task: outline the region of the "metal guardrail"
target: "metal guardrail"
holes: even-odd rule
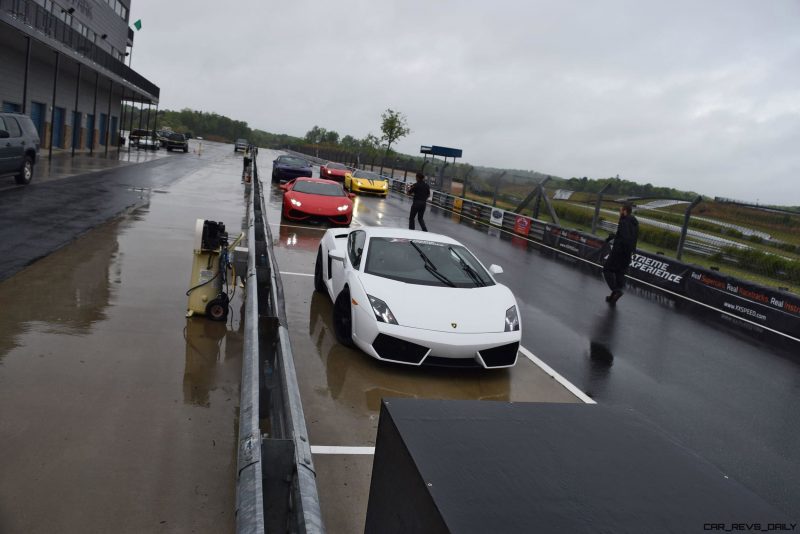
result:
[[[283,288],[272,246],[272,236],[266,217],[266,204],[258,174],[256,152],[252,157],[253,170],[248,212],[248,266],[246,278],[245,332],[240,407],[236,510],[236,531],[240,534],[259,534],[267,532],[324,534],[312,455],[302,407],[285,312]]]

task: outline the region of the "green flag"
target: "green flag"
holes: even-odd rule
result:
[[[138,19],[138,20],[134,22],[134,27],[135,27],[137,31],[142,29],[142,24],[141,19]]]

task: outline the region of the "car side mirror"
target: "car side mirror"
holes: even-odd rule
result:
[[[289,184],[285,182],[283,183],[281,183],[279,187],[283,190],[285,191],[289,190]]]
[[[344,254],[341,252],[337,250],[332,250],[328,252],[329,257],[333,260],[344,262]]]
[[[494,274],[502,274],[504,271],[502,267],[498,265],[494,264],[493,264],[489,267],[489,271]]]
[[[4,138],[10,138],[10,134],[8,131],[4,130],[0,130],[0,138],[6,139]]]
[[[356,195],[355,193],[348,193],[348,198],[353,199],[357,196]]]

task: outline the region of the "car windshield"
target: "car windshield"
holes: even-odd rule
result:
[[[307,161],[303,159],[294,157],[280,156],[277,161],[278,164],[286,165],[298,167],[307,167],[308,165]]]
[[[239,144],[247,144],[247,140],[245,139],[237,139],[236,143]]]
[[[174,134],[170,134],[169,137],[172,140],[181,141],[185,140],[184,135],[182,134],[172,133]]]
[[[365,273],[412,284],[466,288],[494,285],[494,281],[473,255],[464,246],[419,239],[372,237],[369,242],[368,254],[365,266]]]
[[[375,180],[384,180],[377,173],[365,171],[357,170],[353,174],[353,178],[361,178]]]
[[[293,186],[292,191],[326,196],[342,197],[346,196],[344,191],[340,184],[323,182],[319,182],[303,180],[297,180]]]
[[[330,162],[325,166],[329,169],[346,170],[347,170],[347,167],[340,163]]]

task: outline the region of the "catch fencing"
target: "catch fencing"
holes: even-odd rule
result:
[[[800,298],[790,292],[763,286],[661,255],[638,250],[632,260],[628,273],[630,278],[692,300],[781,335],[800,340]],[[433,191],[431,204],[468,219],[478,221],[534,243],[541,244],[560,253],[600,266],[610,252],[609,244],[600,237],[438,191]],[[401,180],[391,180],[391,189],[404,194],[410,184]]]

